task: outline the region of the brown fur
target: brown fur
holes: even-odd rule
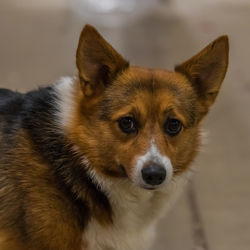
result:
[[[228,41],[226,36],[220,37],[194,57],[177,67],[175,72],[157,69],[148,69],[132,66],[107,43],[92,26],[87,25],[81,35],[77,52],[77,65],[79,72],[79,77],[74,84],[75,107],[73,107],[73,118],[67,125],[65,129],[66,137],[74,147],[77,153],[82,152],[89,162],[89,168],[94,168],[104,179],[125,178],[131,178],[137,157],[146,153],[153,135],[156,144],[162,154],[170,158],[174,168],[174,174],[179,175],[186,170],[196,155],[200,141],[199,135],[200,123],[214,101],[226,72],[228,61]],[[75,186],[74,193],[79,199],[86,203],[87,210],[79,211],[66,193],[52,170],[50,165],[33,146],[29,135],[25,129],[18,129],[16,134],[10,136],[10,144],[5,138],[5,133],[1,126],[0,119],[0,202],[0,250],[18,249],[79,250],[83,247],[87,250],[87,242],[82,242],[82,235],[91,216],[104,226],[112,223],[112,209],[105,203],[104,207],[99,206],[100,201],[95,198],[95,192],[82,190],[80,186]],[[139,134],[125,134],[119,129],[117,119],[128,115],[135,117],[139,124]],[[163,127],[168,117],[179,119],[183,125],[181,132],[176,136],[172,137],[163,132]],[[86,213],[84,223],[79,223],[80,213]]]
[[[70,249],[79,250],[81,241],[81,232],[79,227],[75,210],[70,201],[65,198],[59,189],[61,189],[48,167],[30,146],[26,133],[21,131],[17,138],[18,143],[14,149],[9,149],[3,156],[0,161],[1,168],[3,168],[1,180],[2,184],[6,183],[4,189],[0,188],[1,201],[6,213],[0,215],[1,220],[1,229],[8,229],[9,240],[7,241],[6,233],[0,234],[4,239],[4,244],[0,246],[0,250],[6,250],[13,249],[6,243],[9,241],[11,245],[14,244],[13,239],[18,243],[18,249]],[[14,225],[9,223],[15,222]],[[6,228],[2,228],[3,224]]]

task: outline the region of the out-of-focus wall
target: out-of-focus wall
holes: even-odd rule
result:
[[[57,9],[66,8],[68,4],[69,1],[72,1],[70,0],[40,0],[36,1],[32,0],[1,0],[1,7],[4,7],[4,2],[10,6],[12,5],[13,8],[22,9],[22,8],[29,9]]]

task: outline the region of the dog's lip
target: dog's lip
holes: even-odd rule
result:
[[[141,187],[146,190],[147,190],[151,191],[156,190],[160,188],[160,185],[156,186],[150,186],[142,185]]]
[[[153,187],[143,187],[144,189],[149,190],[154,190],[158,188]]]

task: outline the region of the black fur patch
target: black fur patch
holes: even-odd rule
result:
[[[3,134],[10,134],[12,133],[18,128],[20,123],[19,124],[20,112],[22,111],[24,99],[23,101],[23,95],[19,93],[6,89],[0,89],[0,121],[2,121],[2,126]]]

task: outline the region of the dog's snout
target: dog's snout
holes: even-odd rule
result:
[[[153,185],[160,185],[165,180],[166,176],[166,171],[164,167],[160,165],[153,163],[151,163],[142,168],[142,177],[146,184]]]

